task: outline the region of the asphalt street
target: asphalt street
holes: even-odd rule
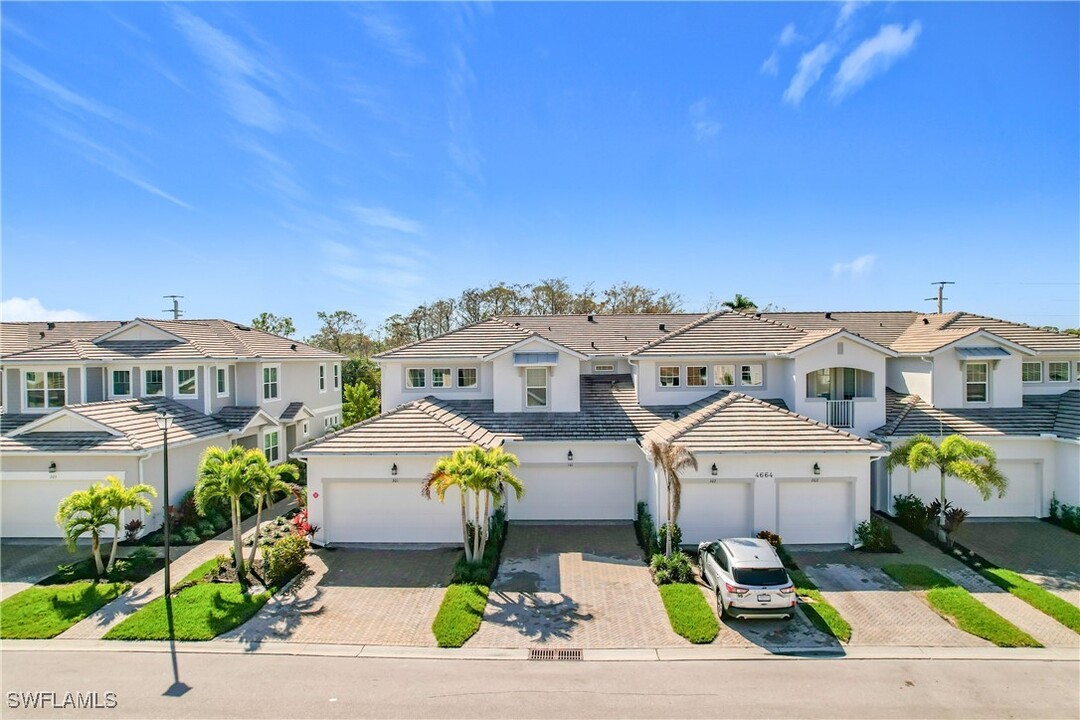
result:
[[[187,653],[176,657],[180,684],[175,684],[170,654],[115,651],[100,652],[57,651],[5,652],[2,657],[3,718],[369,718],[562,718],[831,717],[840,718],[1080,718],[1080,663],[1072,661],[952,660],[878,660],[787,658],[752,660],[657,662],[607,662],[396,659]],[[70,707],[79,702],[99,708]]]

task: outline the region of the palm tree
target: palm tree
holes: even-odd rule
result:
[[[119,534],[119,521],[111,503],[111,493],[108,487],[102,483],[94,483],[86,490],[76,491],[60,501],[55,519],[58,526],[63,529],[66,543],[71,552],[75,551],[78,538],[90,532],[92,543],[92,553],[98,576],[102,575],[105,569],[101,556],[100,537],[103,529],[112,526],[115,532]]]
[[[256,553],[259,543],[261,527],[261,517],[264,501],[267,509],[271,506],[273,494],[277,492],[291,492],[291,485],[282,478],[288,477],[295,481],[299,478],[299,470],[294,464],[285,462],[275,466],[271,466],[264,455],[257,450],[249,450],[250,460],[248,470],[252,477],[252,487],[256,501],[256,520],[254,537],[248,563],[250,567],[254,565]]]
[[[689,448],[681,443],[663,442],[650,442],[648,448],[654,466],[663,471],[666,478],[667,496],[667,525],[665,554],[671,557],[673,550],[673,541],[674,529],[681,506],[681,483],[679,475],[683,470],[691,467],[696,470],[698,466],[697,458]]]
[[[749,297],[736,293],[733,299],[721,302],[721,307],[725,307],[735,311],[746,312],[758,309],[756,305]]]
[[[245,572],[242,549],[240,500],[245,495],[256,495],[254,476],[250,466],[256,461],[246,448],[234,444],[226,450],[219,447],[209,447],[204,453],[200,462],[194,493],[196,508],[201,515],[205,515],[215,501],[226,500],[230,506],[234,551],[234,559],[240,585],[245,585]],[[260,456],[259,451],[252,451]]]
[[[940,475],[940,523],[943,529],[945,525],[946,477],[954,477],[975,487],[985,500],[989,499],[992,491],[996,490],[999,498],[1004,496],[1007,488],[1007,479],[996,466],[996,453],[988,444],[959,435],[952,435],[945,438],[937,446],[929,436],[920,434],[913,436],[892,450],[886,465],[889,472],[900,466],[905,466],[913,473],[933,467],[938,468]]]
[[[488,537],[488,520],[492,499],[500,503],[509,487],[519,500],[524,494],[524,488],[520,480],[509,469],[520,465],[517,457],[499,447],[487,451],[476,445],[456,450],[451,456],[440,459],[422,487],[422,495],[430,499],[433,491],[440,502],[444,502],[447,490],[457,487],[460,492],[463,539],[466,562],[473,563],[482,560]],[[472,522],[468,517],[469,496],[472,492]],[[483,495],[483,510],[481,510],[481,495]],[[470,523],[474,529],[470,538]]]
[[[114,533],[112,546],[107,568],[111,573],[115,564],[120,532],[119,529],[122,525],[121,516],[127,510],[141,508],[147,512],[152,512],[152,503],[142,495],[157,496],[156,489],[147,484],[138,484],[127,488],[121,480],[113,476],[107,476],[109,496],[109,504],[116,517],[116,532]]]

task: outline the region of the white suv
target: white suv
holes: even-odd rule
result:
[[[717,606],[722,616],[748,619],[762,617],[790,619],[795,611],[797,601],[793,584],[775,550],[767,541],[754,538],[731,538],[699,544],[699,561],[703,580],[716,592]]]

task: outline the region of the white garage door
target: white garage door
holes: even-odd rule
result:
[[[107,472],[76,480],[43,477],[35,480],[12,480],[6,477],[0,483],[0,503],[2,507],[2,526],[0,530],[3,537],[62,537],[62,532],[55,522],[57,506],[63,498],[78,490],[86,490],[91,484],[102,481]],[[107,533],[111,539],[112,533],[110,528]]]
[[[420,495],[421,481],[401,481],[396,483],[388,481],[333,480],[324,482],[323,495],[324,536],[327,543],[461,543],[460,497],[455,489],[448,492],[445,503],[440,503],[436,498],[426,499]]]
[[[684,544],[693,544],[703,541],[734,537],[753,537],[752,486],[750,482],[726,482],[708,483],[684,481],[682,485],[681,508],[678,518]],[[660,516],[656,520],[658,525],[664,523],[666,509],[660,508]]]
[[[946,491],[948,500],[954,505],[969,511],[971,517],[1041,517],[1041,497],[1042,493],[1040,465],[1030,461],[999,461],[998,466],[1008,480],[1008,484],[1005,496],[999,499],[994,492],[989,500],[983,500],[981,494],[971,486],[952,478],[947,479]],[[940,479],[938,475],[933,496],[936,497],[940,490]]]
[[[630,466],[606,465],[550,466],[523,466],[516,473],[525,486],[525,494],[521,501],[510,498],[509,519],[514,520],[633,520],[635,511],[634,469]]]
[[[776,530],[787,544],[814,544],[851,543],[854,531],[854,519],[852,497],[853,483],[822,478],[816,482],[810,480],[778,482],[778,526]]]

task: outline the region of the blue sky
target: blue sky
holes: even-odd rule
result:
[[[376,326],[388,315],[471,286],[559,277],[600,287],[624,280],[682,293],[689,310],[737,292],[794,310],[931,309],[932,281],[952,280],[947,307],[1059,327],[1080,325],[1080,5],[1075,3],[389,4],[4,4],[2,10],[2,272],[5,319],[69,312],[93,318],[160,317],[165,293],[182,294],[188,316],[247,320],[263,310],[293,316],[302,335],[315,330],[317,310],[349,309]]]

